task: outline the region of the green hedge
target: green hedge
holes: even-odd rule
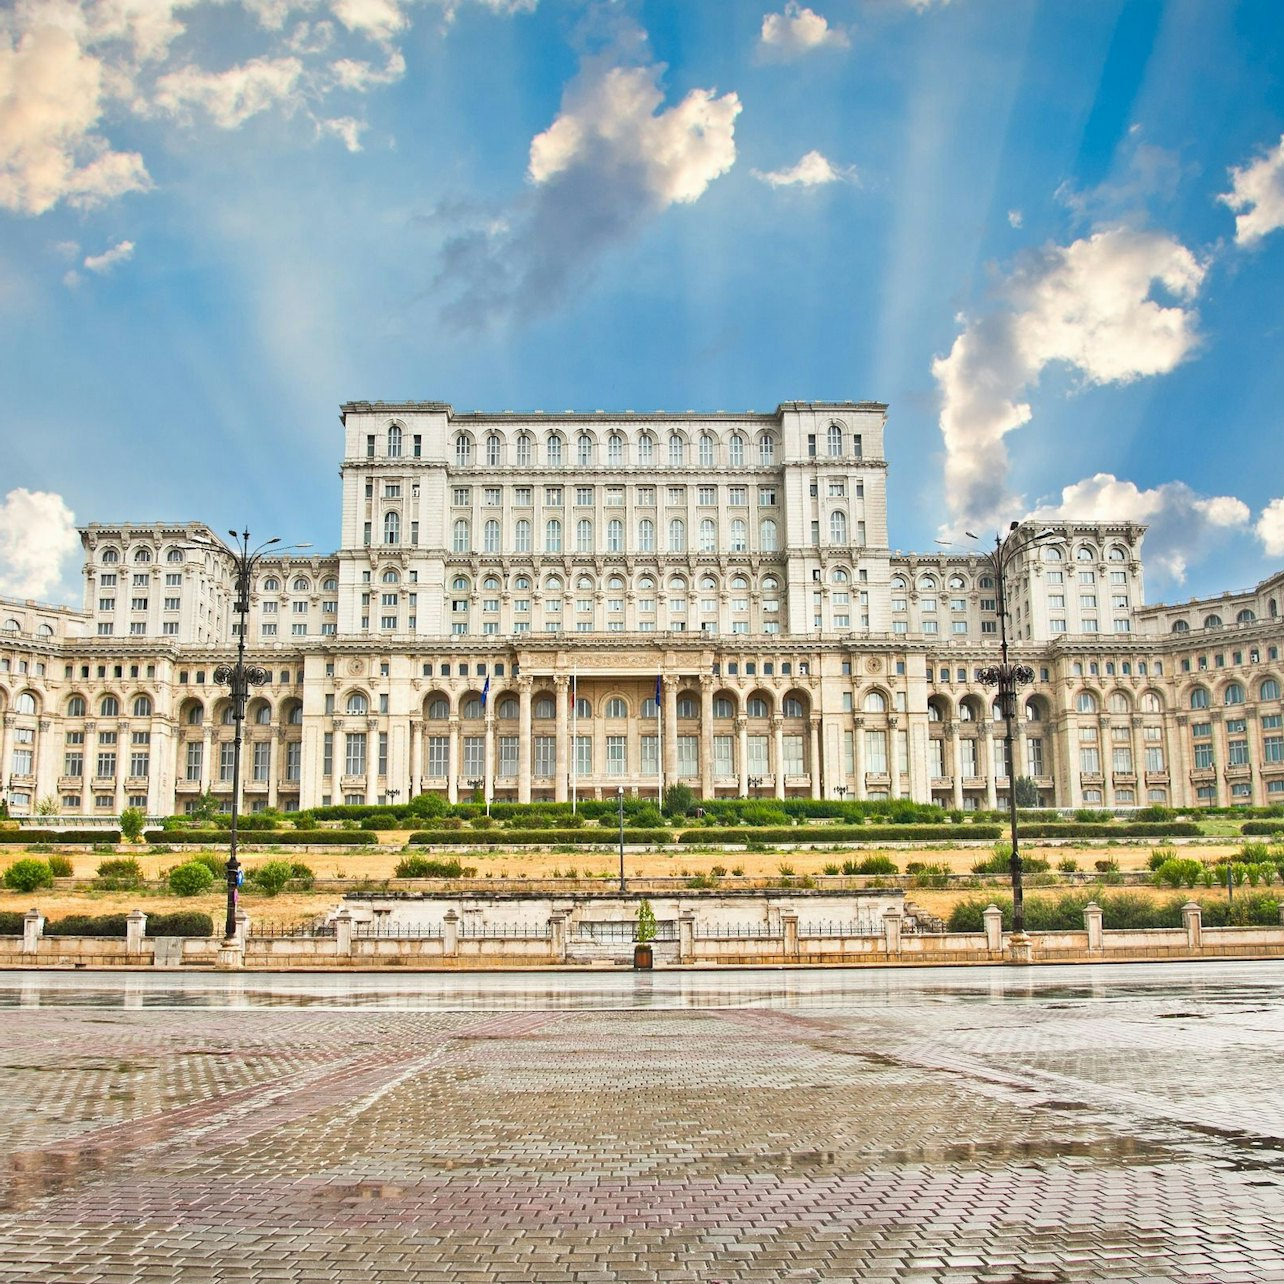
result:
[[[0,936],[21,936],[24,932],[24,926],[25,912],[19,911],[0,911]]]
[[[95,829],[58,831],[46,829],[27,829],[23,830],[0,830],[0,844],[57,843],[119,843],[121,838],[119,829]]]
[[[122,913],[100,915],[77,914],[46,922],[43,931],[45,935],[99,937],[124,939],[127,934],[127,915]],[[151,937],[163,936],[208,937],[213,936],[213,922],[210,914],[196,911],[180,911],[166,914],[148,914],[146,924],[146,936]],[[4,932],[4,917],[0,915],[0,933]],[[19,914],[18,934],[22,930]]]
[[[1094,898],[1103,911],[1103,927],[1108,930],[1129,930],[1182,927],[1181,908],[1190,897],[1180,896],[1163,903],[1157,903],[1134,893],[1070,893],[1055,897],[1027,896],[1024,901],[1026,928],[1033,931],[1084,931],[1083,907]],[[1230,910],[1224,900],[1202,903],[1202,922],[1206,926],[1279,924],[1279,899],[1272,894],[1237,894]],[[1007,898],[972,898],[956,904],[947,923],[950,932],[979,932],[983,930],[982,912],[992,902],[1002,911],[1004,930],[1011,930],[1011,901]]]
[[[238,846],[307,845],[372,845],[378,843],[377,833],[366,830],[327,830],[304,830],[258,831],[244,835],[238,834]],[[192,830],[188,831],[170,830],[161,834],[149,835],[147,840],[165,844],[184,843],[225,846],[231,841],[229,831]]]
[[[619,831],[606,828],[567,830],[423,830],[412,833],[409,838],[410,844],[431,846],[458,845],[498,846],[585,844],[616,845],[619,841]],[[624,843],[632,845],[657,845],[672,841],[672,835],[666,830],[625,828]]]
[[[1202,832],[1198,824],[1178,821],[1097,823],[1083,822],[1050,822],[1026,824],[1020,827],[1021,836],[1029,838],[1066,838],[1073,837],[1098,838],[1199,836]]]
[[[1284,821],[1246,821],[1242,827],[1242,833],[1246,835],[1269,835],[1284,834]]]
[[[857,841],[863,842],[938,841],[965,838],[992,840],[1001,836],[1002,830],[998,825],[971,824],[964,826],[952,826],[895,824],[891,825],[867,825],[747,829],[713,828],[696,829],[684,832],[678,840],[686,845],[725,842],[776,842],[822,844]]]

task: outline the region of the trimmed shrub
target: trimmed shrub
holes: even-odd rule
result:
[[[83,844],[100,845],[105,842],[112,843],[119,841],[120,830],[99,829],[77,830],[28,829],[22,830],[0,830],[0,844],[16,844],[25,845],[33,843]]]
[[[6,870],[4,876],[4,886],[12,890],[25,893],[53,885],[53,874],[47,861],[34,857],[26,857],[17,861]]]
[[[266,896],[274,897],[282,891],[293,875],[293,864],[284,860],[272,860],[246,873],[246,880]]]
[[[271,845],[372,845],[378,842],[375,832],[359,830],[325,830],[287,830],[273,831],[264,841]],[[196,830],[184,831],[166,831],[164,838],[167,843],[220,844],[227,845],[228,833]],[[250,839],[247,846],[255,841]]]
[[[223,879],[226,875],[226,859],[222,858],[219,854],[212,851],[202,851],[191,855],[189,863],[198,863],[206,866],[217,879]]]
[[[998,838],[1001,832],[998,826],[975,824],[965,826],[963,834],[932,825],[889,825],[832,825],[823,827],[757,830],[752,836],[754,841],[765,844],[775,842],[802,843],[811,842],[939,842],[963,836],[980,840]],[[723,828],[687,831],[680,836],[679,842],[699,844],[722,842],[744,842],[748,836],[741,830]]]
[[[1154,871],[1154,879],[1157,884],[1176,888],[1184,886],[1193,888],[1200,881],[1204,866],[1199,860],[1171,858],[1162,862]]]
[[[444,860],[435,860],[417,855],[412,855],[402,859],[395,868],[395,878],[458,878],[475,874],[475,868],[464,867],[458,859]]]
[[[199,895],[207,891],[214,885],[215,877],[207,865],[197,861],[190,861],[171,870],[168,876],[168,885],[171,892],[176,895],[186,897]]]
[[[129,890],[137,887],[143,882],[143,871],[138,861],[131,857],[107,859],[99,863],[94,885],[101,890]]]
[[[47,921],[43,930],[45,935],[54,936],[82,936],[106,938],[125,938],[127,934],[127,915],[123,913],[117,913],[96,916],[84,914],[70,915],[58,920]]]
[[[20,911],[0,911],[0,936],[20,936],[24,934],[24,924],[25,914]]]
[[[58,854],[48,856],[48,862],[51,872],[55,878],[67,878],[73,876],[73,863],[67,856]]]
[[[882,855],[874,855],[861,860],[856,867],[856,873],[860,875],[895,875],[899,873],[899,868],[889,857]]]
[[[607,828],[587,828],[576,830],[495,830],[489,831],[467,830],[448,831],[440,830],[416,831],[409,836],[409,843],[418,846],[472,845],[481,846],[513,846],[534,844],[551,846],[596,844],[614,847],[618,842],[618,832]],[[673,841],[667,830],[637,830],[625,829],[624,839],[627,844],[652,846]],[[697,830],[683,836],[683,841],[693,842],[704,841],[704,831]],[[737,836],[743,842],[743,832]]]
[[[120,814],[120,832],[123,839],[130,842],[135,842],[142,836],[145,819],[144,811],[136,807],[128,807]]]
[[[214,935],[213,918],[207,913],[196,911],[177,911],[171,913],[151,914],[147,916],[145,934],[149,937],[169,936],[196,937],[209,937]]]
[[[1005,875],[1010,873],[1011,867],[1010,852],[997,852],[985,860],[974,863],[971,868],[974,874],[989,875]],[[1037,874],[1047,872],[1050,868],[1049,862],[1041,857],[1021,856],[1021,866],[1024,874]]]

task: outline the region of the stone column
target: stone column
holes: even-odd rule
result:
[[[948,721],[945,726],[950,749],[950,764],[952,776],[952,805],[955,810],[961,810],[963,805],[963,788],[960,727],[959,721]]]
[[[785,795],[785,767],[783,753],[783,718],[779,715],[773,715],[770,720],[771,738],[771,766],[775,783],[774,794],[777,799],[783,799]]]
[[[1145,746],[1142,727],[1145,719],[1140,715],[1133,715],[1130,720],[1131,731],[1130,736],[1135,782],[1134,802],[1138,807],[1147,805],[1145,774]]]
[[[117,724],[117,768],[114,784],[115,809],[117,816],[124,810],[126,797],[125,790],[125,783],[130,760],[131,748],[129,723],[122,721]],[[38,753],[40,737],[37,733],[34,749]],[[32,813],[37,798],[33,797]]]
[[[891,715],[887,718],[889,797],[894,800],[901,798],[900,772],[899,717]]]
[[[666,788],[678,780],[678,768],[676,747],[677,735],[677,678],[672,675],[663,675],[663,732],[664,742],[661,747],[662,759],[664,766],[664,779]]]
[[[781,920],[783,935],[783,951],[786,961],[797,961],[799,957],[799,936],[798,929],[799,917],[796,913],[782,913]]]
[[[278,801],[278,779],[281,755],[280,746],[284,739],[285,733],[284,728],[278,727],[272,730],[269,743],[268,792],[268,804],[269,808],[276,808]]]
[[[735,718],[735,728],[737,736],[737,767],[739,784],[738,793],[743,798],[748,797],[747,730],[747,719],[743,714]]]
[[[423,739],[424,731],[422,719],[410,719],[409,764],[409,797],[413,798],[422,792]]]
[[[1176,730],[1168,739],[1168,760],[1170,771],[1170,806],[1194,805],[1196,801],[1195,790],[1190,780],[1191,758],[1189,732],[1189,714],[1180,712],[1176,716]]]
[[[1226,765],[1228,761],[1228,753],[1224,714],[1221,709],[1214,708],[1207,712],[1211,722],[1214,748],[1214,769],[1211,783],[1214,789],[1213,805],[1222,806],[1225,794],[1229,791],[1224,787]]]
[[[701,793],[703,798],[712,799],[715,793],[714,776],[713,731],[713,676],[704,673],[700,678],[701,688],[700,756],[701,784]]]
[[[979,746],[982,750],[984,759],[983,768],[986,790],[986,805],[989,810],[997,809],[996,758],[993,719],[980,725]]]
[[[694,961],[695,955],[695,937],[694,933],[695,917],[693,910],[684,910],[679,913],[679,932],[678,961],[682,963],[690,963]]]
[[[33,745],[33,795],[31,812],[34,816],[36,804],[43,798],[49,796],[60,797],[60,792],[57,787],[57,771],[51,769],[56,761],[56,756],[47,745],[52,724],[50,719],[43,718],[38,720],[38,726]],[[5,759],[0,758],[0,770]]]
[[[209,793],[214,767],[213,760],[214,732],[213,728],[207,720],[202,731],[202,759],[200,779],[200,789],[202,794]],[[86,747],[88,757],[89,746],[87,742]]]
[[[344,908],[335,916],[336,955],[341,958],[350,958],[352,954],[353,932],[353,920],[350,911]]]
[[[531,800],[532,760],[532,683],[530,678],[524,675],[518,678],[519,718],[518,775],[518,801],[528,804]]]
[[[15,715],[7,713],[0,717],[0,778],[7,778],[9,773],[11,731],[15,722]],[[85,774],[82,780],[92,775],[91,768],[91,754],[92,724],[86,724],[84,752]]]
[[[376,805],[378,796],[378,735],[379,721],[374,718],[368,718],[365,723],[366,745],[366,769],[365,802],[367,806]]]
[[[457,957],[459,950],[459,914],[452,908],[445,913],[443,923],[443,954],[447,957]]]
[[[987,950],[992,953],[1002,952],[1002,913],[997,906],[990,904],[982,914]]]
[[[557,737],[555,763],[555,801],[564,802],[569,801],[569,765],[570,761],[568,692],[569,684],[566,675],[557,675],[554,679],[554,696],[556,707],[556,733]]]
[[[447,765],[448,781],[448,802],[455,805],[459,800],[458,782],[460,770],[460,718],[453,714],[448,721],[448,734],[449,732]]]
[[[814,715],[810,718],[809,767],[812,799],[820,799],[822,786],[820,717]]]
[[[489,701],[484,720],[484,735],[483,774],[485,782],[483,789],[484,801],[494,797],[495,787],[495,715]]]
[[[1259,711],[1254,707],[1245,705],[1240,708],[1246,723],[1246,731],[1249,747],[1250,763],[1256,762],[1257,751],[1254,746],[1260,746],[1259,733],[1257,726]],[[1254,806],[1262,806],[1266,804],[1262,774],[1260,767],[1252,765],[1250,780],[1250,803]]]
[[[25,913],[23,924],[24,928],[23,936],[22,955],[37,955],[39,948],[39,942],[42,935],[45,919],[38,909],[34,908]]]
[[[883,916],[885,943],[885,949],[888,954],[899,954],[901,950],[901,936],[904,916],[900,910],[893,908],[886,911]]]
[[[142,955],[147,916],[144,912],[136,908],[127,915],[126,922],[127,933],[126,938],[126,955]]]
[[[1188,952],[1194,954],[1202,952],[1202,909],[1198,902],[1192,901],[1187,902],[1182,908],[1183,925],[1186,931]]]
[[[853,719],[853,752],[855,796],[856,800],[864,800],[867,796],[867,788],[865,763],[864,718],[860,715],[856,715]]]
[[[1098,720],[1098,743],[1100,748],[1103,788],[1103,805],[1108,809],[1113,809],[1115,802],[1113,775],[1113,730],[1106,716],[1100,716]]]
[[[567,958],[567,914],[563,911],[554,911],[550,916],[550,955],[554,962],[565,962]]]
[[[1103,948],[1103,911],[1097,903],[1093,901],[1084,906],[1084,919],[1088,940],[1088,952],[1101,952]]]

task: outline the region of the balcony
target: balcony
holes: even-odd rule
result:
[[[299,793],[301,785],[300,778],[294,777],[278,780],[278,789],[280,792],[293,793]]]
[[[200,779],[186,779],[180,778],[175,783],[175,792],[181,794],[194,794],[202,792],[202,787]]]
[[[1217,776],[1215,768],[1209,768],[1195,768],[1190,771],[1190,781],[1195,784],[1215,784]]]
[[[930,783],[930,787],[934,790],[952,789],[953,781],[952,775],[945,775],[943,776],[932,776]]]
[[[1160,771],[1147,771],[1145,774],[1145,781],[1147,785],[1168,785],[1170,781],[1169,771],[1165,770]]]
[[[1054,782],[1052,777],[1048,775],[1037,775],[1032,778],[1037,788],[1041,790],[1051,790],[1054,786]]]
[[[1102,773],[1098,772],[1080,772],[1080,782],[1081,786],[1092,787],[1102,787],[1104,784],[1104,778]]]
[[[84,788],[84,776],[60,776],[58,779],[58,788],[60,792],[72,790],[80,790]]]
[[[1114,786],[1134,786],[1137,782],[1137,775],[1133,772],[1129,771],[1127,772],[1115,772],[1111,775]]]

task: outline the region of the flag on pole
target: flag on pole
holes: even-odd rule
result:
[[[490,683],[490,676],[487,675],[481,695],[481,704],[483,709],[487,708]]]
[[[662,700],[662,675],[657,675],[655,687],[655,693],[654,698],[658,714]]]

